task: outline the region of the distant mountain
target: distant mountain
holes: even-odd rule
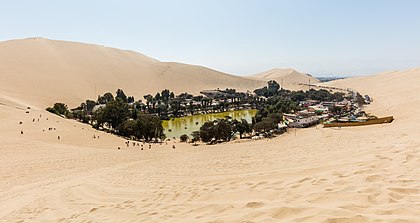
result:
[[[285,88],[292,89],[300,89],[299,84],[302,83],[306,84],[310,82],[313,83],[319,83],[320,81],[316,78],[308,74],[300,72],[290,68],[283,69],[277,68],[271,70],[260,73],[254,75],[248,76],[248,78],[256,80],[266,81],[273,80],[277,81],[279,84],[283,83],[283,87]]]

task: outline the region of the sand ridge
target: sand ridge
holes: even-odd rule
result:
[[[284,69],[280,68],[276,68],[270,70],[249,76],[248,77],[248,78],[257,80],[266,81],[274,80],[280,84],[283,83],[283,87],[287,89],[295,90],[308,89],[305,87],[299,85],[303,83],[308,84],[310,80],[310,84],[315,84],[320,82],[319,80],[312,76],[308,74],[300,72],[291,68],[286,68]]]
[[[220,72],[200,66],[170,62],[161,62],[136,52],[123,50],[91,44],[35,38],[15,40],[0,42],[0,83],[0,93],[36,103],[34,106],[45,107],[59,101],[65,102],[72,107],[77,106],[87,98],[96,100],[98,95],[107,92],[115,93],[118,88],[123,89],[127,94],[132,95],[137,99],[142,99],[145,94],[154,94],[168,88],[178,94],[186,91],[190,93],[197,94],[202,90],[234,88],[240,91],[253,90],[266,84],[265,81],[253,80]]]

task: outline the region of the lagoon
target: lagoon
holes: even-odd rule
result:
[[[168,139],[174,137],[179,138],[183,134],[187,134],[190,138],[193,131],[198,131],[203,124],[208,121],[212,121],[218,119],[222,119],[228,116],[232,118],[237,120],[244,119],[251,123],[253,118],[256,114],[258,110],[253,109],[241,110],[223,112],[219,113],[203,114],[181,117],[163,121],[162,125],[163,125],[165,133]]]

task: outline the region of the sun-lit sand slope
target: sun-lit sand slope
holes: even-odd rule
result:
[[[160,62],[139,53],[96,45],[62,41],[51,40],[40,38],[30,38],[26,39],[0,42],[0,93],[5,92],[28,102],[36,103],[35,106],[46,106],[58,101],[63,101],[72,106],[78,105],[87,98],[96,99],[98,94],[102,94],[109,91],[115,94],[116,88],[122,88],[128,95],[133,95],[138,99],[142,99],[145,94],[154,94],[168,87],[176,93],[181,93],[186,91],[190,93],[199,93],[199,90],[231,87],[241,91],[252,90],[265,84],[264,82],[233,76],[203,67],[178,63],[166,62]]]
[[[297,90],[298,89],[307,89],[299,85],[300,83],[308,84],[310,80],[310,84],[319,83],[319,80],[312,76],[295,70],[290,68],[283,69],[279,68],[277,68],[257,74],[249,76],[247,78],[264,81],[274,80],[280,84],[283,83],[283,87],[289,89]]]
[[[373,97],[374,103],[367,108],[380,115],[394,115],[396,119],[392,124],[336,129],[312,128],[289,132],[272,140],[234,142],[220,145],[193,147],[187,144],[175,143],[177,149],[172,149],[173,141],[167,145],[152,145],[152,149],[124,145],[124,140],[104,133],[97,132],[85,125],[32,108],[26,113],[28,104],[43,104],[46,98],[34,96],[31,90],[37,89],[28,83],[8,86],[1,82],[3,91],[0,103],[0,222],[350,222],[419,222],[420,210],[420,116],[419,110],[420,98],[417,94],[420,90],[420,68],[407,71],[386,73],[377,76],[335,81],[333,85],[353,88]],[[63,86],[72,78],[61,75],[56,83]],[[50,93],[64,98],[69,91]],[[54,87],[38,85],[48,91]],[[93,135],[101,137],[93,139]]]

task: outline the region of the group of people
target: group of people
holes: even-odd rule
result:
[[[32,122],[35,122],[37,120],[38,123],[40,120],[41,117],[42,119],[42,115],[40,113],[39,118],[34,118],[33,117]],[[55,130],[57,129],[53,127],[49,127],[48,130],[51,131]],[[24,131],[22,130],[20,132],[22,136],[24,133]],[[21,121],[20,120],[19,125],[21,125],[24,123]],[[62,138],[59,136],[57,136],[57,139],[59,140]],[[48,118],[45,119],[48,120]],[[45,131],[44,129],[43,131]]]
[[[138,146],[136,147],[141,147],[141,151],[142,149],[143,151],[145,142],[140,143],[138,142],[131,142],[133,147]],[[34,118],[33,117],[32,122],[36,122],[35,121],[39,122],[42,116],[40,113],[39,118]],[[98,139],[100,138],[99,135],[95,135],[95,133],[92,138],[94,139]],[[50,131],[54,131],[57,129],[53,127],[49,127],[48,130]],[[126,147],[129,147],[130,145],[130,141],[125,141]],[[152,144],[149,143],[148,146],[150,150],[152,148]],[[23,129],[22,131],[21,129],[21,135],[25,134],[24,133]],[[19,125],[21,125],[24,123],[21,121],[20,120]],[[57,136],[57,139],[59,140],[62,138],[59,136]],[[175,149],[175,145],[172,145],[172,148]],[[168,144],[165,140],[165,145],[169,145]],[[122,148],[118,147],[116,148],[119,150]],[[48,118],[45,119],[48,120]],[[45,131],[44,129],[43,131]],[[174,138],[175,140],[175,137]]]
[[[135,146],[140,147],[141,145],[141,150],[145,149],[144,148],[144,146],[145,142],[142,142],[141,144],[138,142],[132,142],[132,146],[135,147]],[[126,141],[125,143],[127,148],[128,147],[130,146],[130,141]],[[150,150],[152,148],[152,144],[149,143],[148,146]],[[118,150],[122,149],[120,148],[122,147],[117,147]],[[173,145],[172,148],[175,149],[175,145]],[[167,142],[164,143],[167,145]]]

